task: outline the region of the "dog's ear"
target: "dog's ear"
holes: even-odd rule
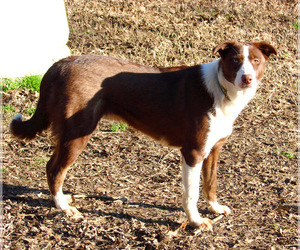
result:
[[[232,48],[236,43],[237,45],[237,41],[233,40],[228,40],[226,41],[225,41],[216,46],[213,50],[213,54],[216,54],[218,52],[220,55],[221,57],[224,53],[225,52],[230,48]]]
[[[273,54],[277,55],[277,52],[275,48],[269,44],[265,42],[261,41],[263,42],[255,42],[251,44],[256,47],[260,50],[261,50],[264,55],[267,60],[271,54]]]

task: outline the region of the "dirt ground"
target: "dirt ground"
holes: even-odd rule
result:
[[[278,56],[270,58],[264,78],[255,97],[235,122],[233,134],[221,152],[218,174],[218,194],[220,201],[232,209],[232,215],[220,218],[209,213],[201,193],[198,206],[202,216],[215,219],[213,232],[200,232],[190,227],[180,226],[187,221],[181,205],[182,192],[181,161],[179,150],[163,146],[130,128],[125,131],[111,132],[111,122],[101,121],[87,147],[69,171],[64,186],[64,191],[75,195],[75,206],[85,215],[81,222],[72,221],[55,208],[48,190],[45,172],[45,165],[53,150],[53,139],[49,133],[43,133],[32,141],[17,141],[7,130],[9,122],[16,113],[21,112],[28,118],[24,110],[37,104],[38,93],[20,89],[3,93],[3,104],[9,104],[16,108],[14,112],[3,111],[3,143],[4,155],[2,171],[3,185],[3,214],[2,229],[4,249],[232,249],[297,249],[298,245],[297,156],[297,31],[297,8],[296,1],[273,0],[209,1],[200,0],[182,1],[161,0],[125,1],[119,0],[99,1],[65,0],[70,30],[69,47],[74,55],[92,53],[120,57],[139,63],[155,66],[193,65],[208,62],[217,57],[210,52],[221,41],[234,39],[242,41],[265,40],[278,49]]]

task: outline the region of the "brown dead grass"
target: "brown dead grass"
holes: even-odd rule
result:
[[[85,150],[69,172],[64,189],[71,193],[93,195],[85,199],[76,198],[76,205],[86,218],[82,222],[76,223],[66,218],[54,208],[48,190],[45,175],[45,164],[52,151],[52,139],[47,133],[30,142],[17,142],[7,131],[7,126],[14,113],[4,113],[4,132],[5,158],[3,164],[5,170],[3,174],[4,192],[3,211],[4,247],[15,249],[212,249],[296,249],[298,233],[297,228],[297,147],[296,143],[297,53],[297,29],[292,25],[297,19],[296,1],[250,1],[193,1],[119,1],[100,1],[65,0],[70,32],[69,46],[74,55],[92,53],[121,57],[139,63],[155,66],[193,65],[208,62],[217,57],[211,54],[212,48],[222,41],[233,39],[244,41],[265,40],[277,48],[279,56],[270,59],[265,76],[256,96],[236,121],[233,134],[224,148],[220,158],[219,181],[219,198],[233,209],[233,214],[216,221],[213,233],[201,232],[184,226],[185,216],[181,209],[181,192],[180,154],[178,150],[167,148],[130,129],[121,133],[108,132],[111,123],[103,121]],[[10,103],[19,112],[36,103],[38,95],[29,91],[18,90],[4,94],[3,104]],[[208,213],[201,197],[199,203],[200,213],[212,219],[216,218]]]

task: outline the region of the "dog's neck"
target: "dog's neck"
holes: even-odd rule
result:
[[[227,92],[228,92],[226,88],[221,84],[218,78],[216,79],[217,83],[217,84],[225,97],[228,101],[231,101],[230,97],[229,97]]]
[[[240,89],[232,83],[226,80],[224,76],[222,67],[219,67],[220,59],[206,64],[201,65],[201,70],[206,87],[209,93],[214,99],[214,108],[217,109],[227,116],[231,116],[235,119],[238,115],[253,97],[256,91],[256,88]]]

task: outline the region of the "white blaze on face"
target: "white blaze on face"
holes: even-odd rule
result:
[[[235,80],[235,85],[242,88],[242,76],[245,75],[251,75],[253,80],[252,81],[252,86],[256,86],[257,83],[256,72],[253,67],[253,66],[250,61],[249,56],[249,47],[248,45],[244,45],[243,48],[243,56],[244,58],[243,63],[241,67],[238,71]]]

